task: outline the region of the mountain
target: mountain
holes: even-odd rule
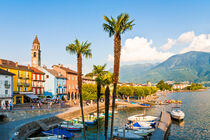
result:
[[[146,63],[148,64],[142,64],[128,65],[124,65],[120,67],[120,81],[123,82],[134,82],[134,79],[136,79],[136,77],[140,77],[146,73],[146,72],[158,64],[152,64]],[[113,72],[113,69],[108,70],[111,72]]]
[[[210,53],[204,52],[200,52],[192,51],[183,54],[175,55],[169,58],[165,61],[157,65],[147,64],[134,65],[126,66],[122,66],[120,69],[120,81],[122,82],[126,82],[145,83],[146,81],[157,82],[161,80],[167,81],[170,80],[174,80],[178,82],[185,81],[195,82],[210,81]]]

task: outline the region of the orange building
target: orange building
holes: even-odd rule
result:
[[[67,100],[77,100],[79,99],[78,88],[77,72],[66,67],[62,67],[64,66],[60,64],[58,65],[54,65],[52,66],[55,71],[60,72],[65,78],[66,76],[66,84]]]

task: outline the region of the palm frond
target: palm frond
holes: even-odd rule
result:
[[[103,25],[104,31],[108,32],[109,33],[109,37],[113,36],[115,33],[114,28],[113,27],[109,25],[104,23]]]

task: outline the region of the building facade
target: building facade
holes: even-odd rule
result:
[[[7,106],[10,102],[13,103],[13,78],[14,74],[9,72],[2,69],[0,69],[0,108],[3,108],[5,105],[5,108],[7,103]]]
[[[44,96],[44,89],[45,77],[45,73],[37,69],[38,68],[31,67],[32,73],[32,88],[33,94],[37,95],[38,96]]]
[[[87,77],[83,76],[82,79],[82,83],[85,84],[96,84],[95,80],[89,77]]]
[[[72,70],[69,68],[62,66],[64,65],[58,64],[60,65],[54,65],[52,66],[54,70],[62,74],[66,79],[66,94],[67,92],[66,100],[77,100],[79,99],[78,88],[77,72],[73,70]]]
[[[32,92],[32,71],[29,66],[18,65],[17,61],[16,63],[12,61],[1,59],[0,60],[0,68],[7,71],[12,73],[16,75],[13,76],[13,93],[14,102],[12,103],[17,104],[15,103],[21,104],[25,102],[24,100],[25,98],[23,97],[27,94],[31,94]]]
[[[66,78],[60,73],[52,69],[47,69],[46,67],[42,67],[42,69],[40,66],[39,70],[43,71],[45,74],[45,80],[44,87],[45,91],[44,92],[44,96],[48,97],[49,98],[56,98],[58,97],[64,99],[62,98],[66,98]]]

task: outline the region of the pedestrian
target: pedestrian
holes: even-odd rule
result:
[[[13,106],[11,102],[10,101],[9,106],[10,110],[12,110],[12,106]]]
[[[3,105],[3,110],[6,110],[6,106],[4,102]]]
[[[34,108],[34,104],[33,103],[31,107],[33,111]]]
[[[37,106],[39,109],[40,107],[40,103],[38,101]]]
[[[62,109],[63,106],[63,102],[61,100],[61,104],[60,105]]]
[[[8,102],[6,102],[6,111],[8,108]]]
[[[48,101],[47,107],[48,105],[48,109],[50,109],[50,103]]]
[[[52,108],[52,106],[53,102],[50,102],[50,108]]]

